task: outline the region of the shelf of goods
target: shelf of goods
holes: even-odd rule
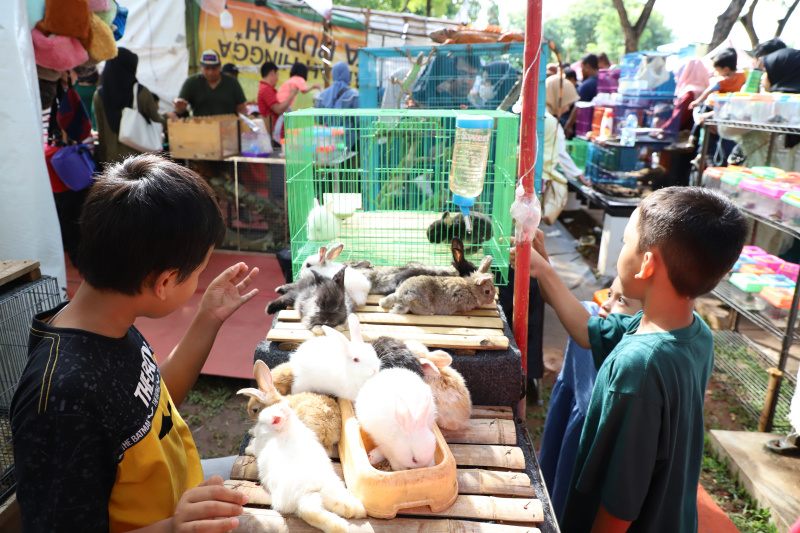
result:
[[[796,383],[796,377],[786,370],[789,351],[794,343],[800,341],[800,334],[795,328],[798,314],[797,310],[800,297],[800,276],[795,286],[788,319],[785,326],[781,327],[760,311],[746,308],[733,298],[734,288],[728,281],[721,282],[711,293],[729,306],[740,316],[744,316],[751,322],[780,341],[781,348],[778,360],[767,354],[748,338],[739,332],[724,330],[715,332],[715,368],[730,379],[729,384],[745,409],[759,420],[759,431],[790,431],[788,420],[789,405]],[[769,124],[716,120],[707,120],[704,126],[725,126],[777,134],[800,134],[800,127]],[[755,212],[740,205],[741,211],[756,224],[762,224],[782,232],[796,239],[800,239],[800,228],[786,224],[779,220]],[[705,161],[707,153],[709,136],[705,135],[701,161]],[[738,317],[734,323],[738,326]]]

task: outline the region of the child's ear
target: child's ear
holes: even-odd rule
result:
[[[178,272],[177,270],[169,270],[161,273],[156,278],[152,288],[154,295],[161,300],[165,300],[169,294],[169,290],[177,284]]]
[[[656,258],[653,252],[647,251],[643,256],[643,257],[639,273],[635,274],[635,279],[643,280],[648,279],[654,275],[655,269]]]

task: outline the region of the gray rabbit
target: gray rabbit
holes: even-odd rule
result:
[[[379,305],[392,313],[401,314],[411,313],[419,315],[450,315],[457,312],[467,312],[479,306],[493,304],[496,291],[493,281],[493,276],[489,271],[492,260],[492,256],[487,256],[482,261],[477,271],[465,277],[443,277],[421,276],[408,279],[399,286],[396,292],[380,300]]]
[[[354,308],[352,301],[346,297],[344,286],[344,278],[345,270],[341,269],[332,279],[326,278],[316,272],[312,272],[311,276],[303,277],[297,284],[291,284],[291,288],[283,295],[269,304],[266,310],[267,314],[273,314],[290,306],[298,310],[301,318],[301,323],[308,329],[318,334],[322,333],[321,326],[325,325],[334,328],[345,323],[348,315]]]
[[[346,261],[344,264],[360,271],[367,277],[371,284],[370,294],[379,294],[383,295],[390,294],[396,290],[401,283],[408,279],[419,276],[440,276],[444,277],[457,276],[459,272],[452,266],[431,266],[416,262],[410,262],[403,266],[372,266],[369,261]]]

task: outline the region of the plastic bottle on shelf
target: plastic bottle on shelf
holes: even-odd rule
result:
[[[630,113],[627,117],[621,129],[621,135],[620,144],[624,146],[631,147],[635,146],[636,140],[636,130],[638,127],[638,118],[634,113]]]
[[[456,132],[449,180],[450,188],[454,196],[453,202],[460,207],[465,219],[468,231],[472,231],[469,217],[469,208],[474,205],[476,197],[480,195],[483,189],[485,174],[494,125],[494,119],[486,115],[462,115],[456,118]]]
[[[613,128],[613,110],[610,108],[606,108],[603,115],[600,128],[600,132],[598,137],[601,141],[607,139],[612,136]]]

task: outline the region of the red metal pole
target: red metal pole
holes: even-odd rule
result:
[[[536,122],[539,67],[541,59],[542,31],[542,0],[528,0],[525,38],[523,95],[521,121],[519,169],[519,176],[523,176],[523,184],[527,198],[534,195],[534,170],[536,159],[536,147],[537,139]],[[527,377],[529,289],[528,278],[529,274],[531,247],[526,243],[518,243],[516,255],[514,298],[514,337],[522,355],[522,367]]]

